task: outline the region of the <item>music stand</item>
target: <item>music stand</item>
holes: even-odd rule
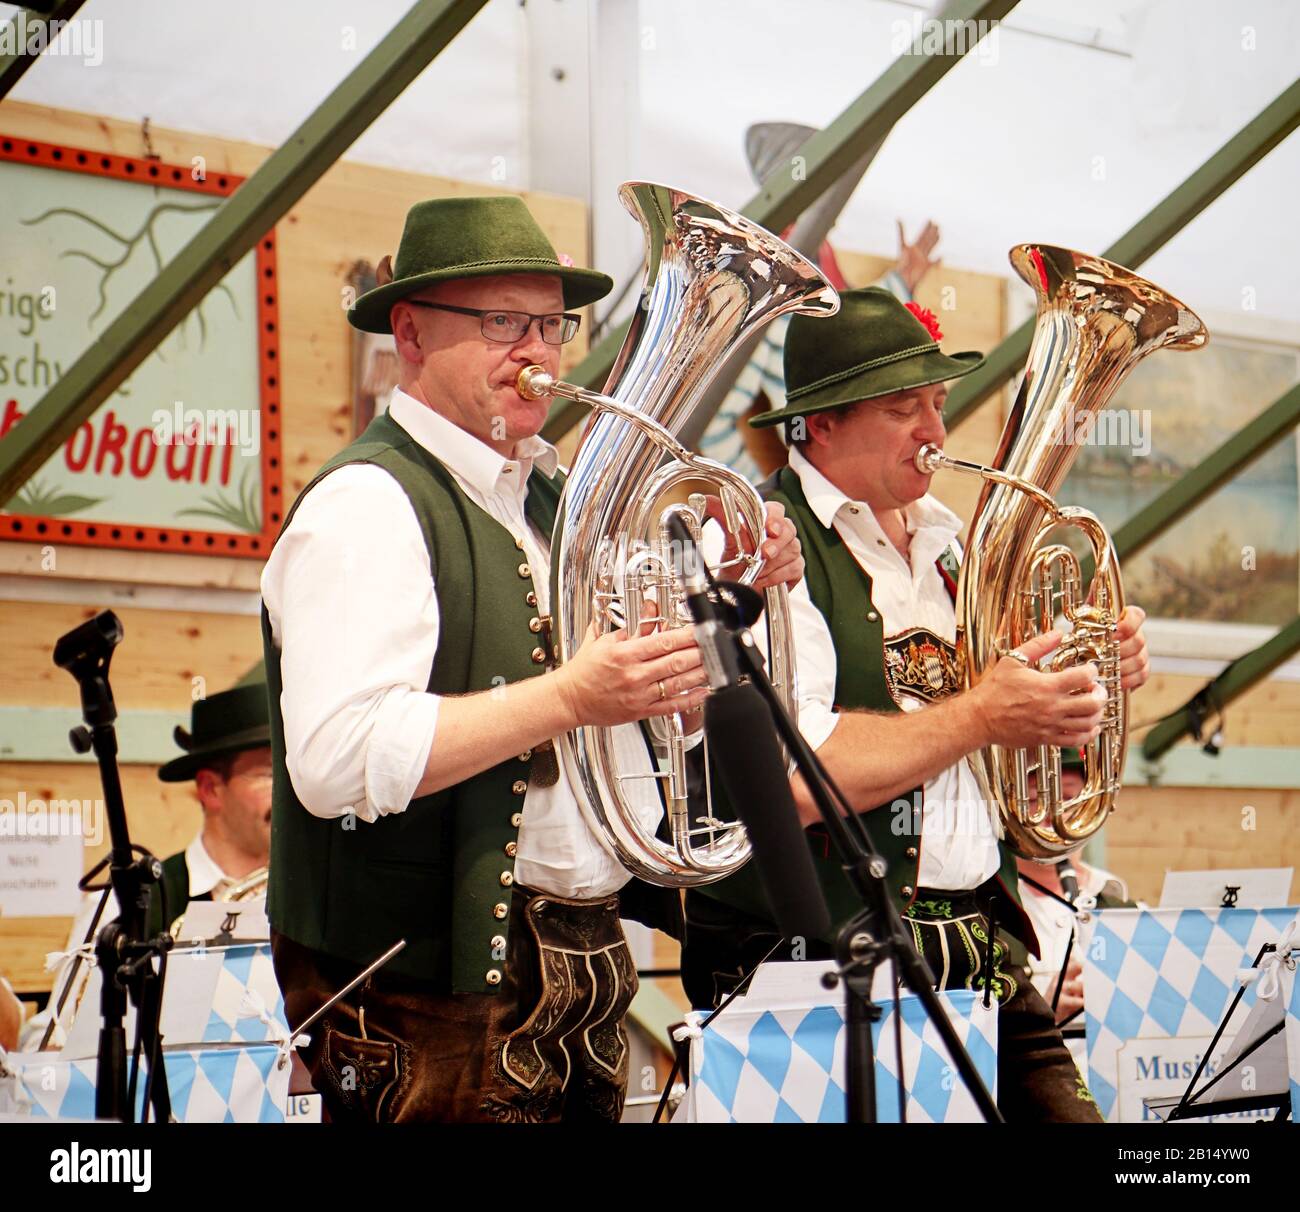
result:
[[[1240,985],[1182,1096],[1145,1099],[1143,1103],[1166,1123],[1238,1112],[1277,1109],[1276,1119],[1285,1120],[1291,1112],[1286,1042],[1284,1037],[1285,1007],[1280,994],[1272,999],[1259,997],[1222,1061],[1218,1072],[1197,1090],[1196,1085],[1245,993],[1245,985]],[[1234,1085],[1239,1089],[1246,1087],[1246,1061],[1253,1070],[1249,1094],[1233,1095],[1226,1092]],[[1257,969],[1263,956],[1276,950],[1274,943],[1262,945],[1251,966]],[[1239,1079],[1234,1083],[1224,1083],[1229,1076]]]

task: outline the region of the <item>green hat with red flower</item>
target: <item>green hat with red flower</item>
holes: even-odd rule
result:
[[[913,303],[905,304],[880,286],[841,292],[841,306],[836,316],[816,318],[797,315],[790,321],[784,349],[785,406],[755,416],[749,424],[761,427],[909,389],[961,377],[980,367],[985,359],[975,351],[944,354],[938,344],[943,335],[933,313]]]

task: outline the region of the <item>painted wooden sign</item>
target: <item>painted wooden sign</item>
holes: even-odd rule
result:
[[[281,521],[278,327],[274,232],[243,258],[90,418],[83,424],[0,511],[0,538],[265,558]],[[0,135],[0,442],[208,220],[243,178],[208,171],[201,158],[188,165],[102,154]]]

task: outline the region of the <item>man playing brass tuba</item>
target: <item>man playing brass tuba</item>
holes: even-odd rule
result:
[[[1079,745],[1097,735],[1106,696],[1091,665],[1051,674],[1025,668],[1055,648],[1061,637],[1049,632],[997,663],[972,690],[961,694],[956,672],[954,599],[959,518],[928,493],[929,479],[912,462],[923,443],[943,444],[946,383],[980,366],[980,354],[944,355],[933,317],[875,287],[843,293],[841,312],[828,320],[792,319],[785,349],[786,405],[753,419],[756,426],[788,422],[792,445],[789,465],[765,484],[764,497],[782,503],[799,530],[807,565],[804,585],[790,596],[800,680],[800,728],[853,804],[860,807],[875,848],[888,860],[888,886],[942,988],[991,986],[999,1001],[999,1088],[1001,1109],[1008,1120],[1099,1120],[1048,1008],[1022,969],[1010,964],[989,920],[1035,949],[1033,930],[1019,905],[1015,856],[1000,843],[995,822],[965,758],[984,746]],[[779,941],[750,868],[724,882],[687,893],[683,978],[694,1006],[713,1005]],[[816,827],[809,831],[833,920],[844,921],[859,906]],[[1123,685],[1134,689],[1148,678],[1141,610],[1131,609],[1120,622]],[[805,825],[820,820],[807,791],[798,783],[795,796]],[[828,958],[830,938],[808,941],[805,958]]]
[[[313,479],[290,512],[262,579],[276,772],[269,909],[275,962],[290,1023],[296,1026],[399,938],[406,949],[312,1027],[306,1062],[334,1120],[617,1121],[628,1075],[623,1019],[637,980],[619,923],[618,891],[630,877],[586,824],[553,737],[581,725],[613,726],[699,707],[707,682],[690,629],[631,636],[620,630],[588,641],[561,668],[549,668],[549,541],[563,479],[554,448],[538,437],[549,404],[520,396],[515,379],[527,365],[558,373],[561,346],[577,333],[577,309],[605,296],[612,284],[604,274],[563,264],[518,198],[447,198],[418,204],[408,215],[392,278],[359,299],[348,316],[354,327],[394,334],[401,375],[388,410]],[[803,567],[793,529],[773,506],[764,543],[770,584],[798,578]]]

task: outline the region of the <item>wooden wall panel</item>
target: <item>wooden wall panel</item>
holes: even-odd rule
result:
[[[253,616],[116,608],[126,635],[113,656],[112,681],[118,710],[172,709],[187,719],[195,693],[194,678],[203,678],[200,695],[230,688],[262,656],[259,620]],[[76,706],[80,703],[76,680],[51,662],[53,640],[98,612],[95,607],[44,603],[0,602],[0,650],[6,654],[6,676],[0,680],[0,705]]]
[[[1300,790],[1177,788],[1126,788],[1105,831],[1105,866],[1127,879],[1132,895],[1154,905],[1158,901],[1166,870],[1213,870],[1221,868],[1300,866]],[[1291,904],[1297,903],[1300,886],[1293,882]],[[1242,812],[1249,806],[1254,814]]]

